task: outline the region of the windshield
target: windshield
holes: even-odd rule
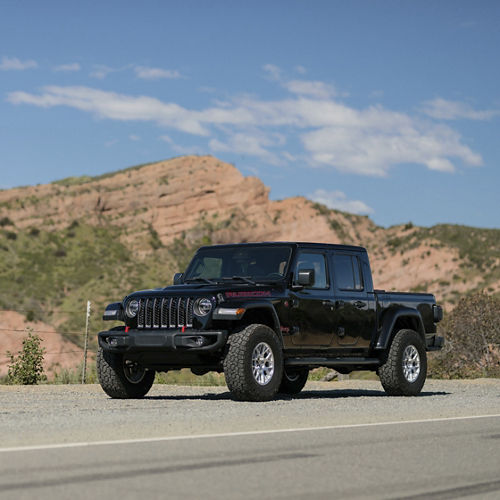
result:
[[[281,280],[287,271],[292,248],[283,246],[246,246],[242,247],[205,248],[197,252],[185,273],[184,282],[197,280],[203,282],[230,280],[237,280],[242,282],[261,281],[274,281]]]

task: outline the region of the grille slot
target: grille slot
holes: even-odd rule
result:
[[[139,299],[139,308],[137,318],[137,329],[144,329],[163,328],[167,329],[171,328],[192,327],[194,298],[192,297],[148,297]]]

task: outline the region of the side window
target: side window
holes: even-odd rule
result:
[[[324,289],[328,288],[325,258],[324,254],[301,252],[298,256],[297,264],[295,272],[295,279],[297,279],[299,270],[308,269],[314,269],[315,280],[312,288]]]
[[[364,286],[361,272],[359,259],[357,256],[342,254],[334,254],[333,258],[334,278],[337,288],[341,290],[356,290],[358,291],[363,290]]]

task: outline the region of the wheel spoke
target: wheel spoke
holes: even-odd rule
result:
[[[415,382],[418,378],[420,373],[420,357],[417,348],[413,345],[408,345],[405,349],[403,354],[402,361],[403,374],[406,380],[411,383]]]
[[[255,381],[260,385],[265,385],[269,383],[273,376],[274,372],[274,356],[271,348],[266,342],[261,342],[253,349],[252,356],[252,371]]]

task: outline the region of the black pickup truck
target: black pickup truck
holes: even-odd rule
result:
[[[436,335],[436,323],[442,319],[442,310],[432,294],[387,292],[374,289],[368,255],[363,247],[327,244],[288,242],[273,242],[208,246],[198,249],[185,273],[175,275],[173,286],[131,293],[121,302],[109,304],[104,313],[104,320],[123,321],[124,325],[98,333],[99,349],[97,359],[98,378],[104,391],[113,398],[141,398],[152,386],[156,372],[190,368],[197,376],[212,371],[223,372],[230,392],[239,400],[264,401],[272,399],[278,392],[296,394],[305,386],[310,368],[330,367],[344,374],[358,369],[376,371],[388,395],[418,395],[424,385],[427,365],[426,352],[443,348],[443,338]]]

